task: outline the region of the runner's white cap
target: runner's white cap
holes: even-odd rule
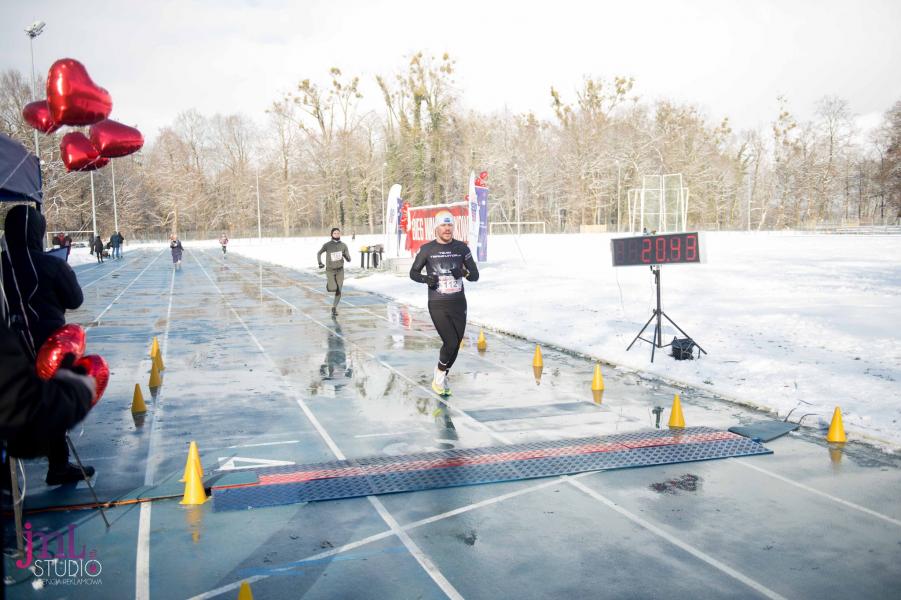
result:
[[[444,210],[438,212],[435,216],[435,226],[443,225],[447,224],[454,225],[453,215],[448,211]]]

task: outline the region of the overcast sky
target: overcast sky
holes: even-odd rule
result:
[[[112,118],[138,127],[151,139],[181,111],[194,107],[204,114],[241,112],[262,123],[264,109],[304,78],[326,83],[331,65],[361,76],[367,107],[382,110],[373,76],[398,72],[412,52],[449,53],[458,61],[455,80],[465,106],[483,111],[533,112],[549,118],[549,86],[554,85],[570,100],[585,75],[608,78],[619,74],[636,78],[635,92],[648,101],[663,97],[699,105],[712,120],[728,116],[737,129],[768,125],[776,113],[776,96],[785,94],[795,115],[811,119],[817,99],[830,94],[846,99],[863,124],[874,124],[901,95],[901,1],[897,0],[718,0],[702,1],[656,0],[509,2],[456,0],[452,2],[404,1],[170,0],[0,0],[0,67],[30,71],[29,42],[23,30],[35,19],[48,23],[43,34],[34,41],[36,71],[44,73],[57,58],[72,57],[84,63],[95,82],[109,90],[115,103]]]

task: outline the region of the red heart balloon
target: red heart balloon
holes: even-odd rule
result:
[[[51,117],[49,106],[46,100],[42,100],[28,103],[22,111],[23,117],[30,126],[45,134],[49,134],[59,129],[62,125],[54,122]]]
[[[143,146],[144,138],[139,130],[110,119],[106,119],[90,127],[90,139],[94,147],[99,150],[101,156],[109,158],[125,156],[137,151]]]
[[[60,154],[68,172],[77,171],[88,171],[101,168],[110,162],[108,158],[101,157],[99,152],[93,145],[89,139],[80,132],[71,132],[62,137],[60,144]]]
[[[75,367],[80,367],[85,369],[87,375],[94,376],[96,383],[96,390],[92,405],[93,407],[100,400],[108,384],[110,375],[107,362],[100,355],[87,355],[77,360],[74,364]]]
[[[59,59],[50,67],[47,79],[47,100],[54,123],[69,125],[89,125],[107,118],[112,109],[112,100],[108,91],[93,82],[82,64],[74,59]]]
[[[86,347],[85,331],[78,324],[68,324],[56,330],[44,343],[38,353],[36,363],[36,370],[39,377],[45,380],[52,378],[67,356],[71,354],[73,359],[77,360],[82,357]]]

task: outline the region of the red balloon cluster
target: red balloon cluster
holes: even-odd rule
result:
[[[52,133],[64,125],[77,126],[90,125],[90,139],[81,133],[71,132],[64,136],[60,144],[60,152],[67,171],[88,171],[98,169],[108,164],[110,158],[125,156],[139,150],[143,145],[143,136],[138,130],[107,118],[112,110],[112,99],[108,91],[94,83],[81,63],[73,58],[59,59],[50,68],[47,79],[47,99],[30,103],[23,108],[23,117],[30,126],[46,134]]]
[[[67,324],[56,330],[44,343],[39,350],[36,363],[37,374],[42,379],[49,381],[67,358],[72,361],[81,358],[86,348],[85,331],[78,324]]]
[[[475,186],[483,187],[487,188],[488,184],[487,183],[488,175],[487,171],[481,171],[475,179]]]
[[[110,375],[108,364],[100,355],[91,355],[83,356],[86,349],[86,338],[85,331],[78,324],[66,324],[54,332],[44,343],[39,350],[36,362],[36,370],[39,377],[45,380],[51,379],[62,366],[82,369],[88,375],[94,377],[96,384],[95,396],[92,400],[92,406],[97,403],[107,387]]]

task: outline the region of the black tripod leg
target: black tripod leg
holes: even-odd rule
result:
[[[628,352],[634,344],[640,337],[651,322],[657,315],[656,310],[641,329],[627,348]]]
[[[690,340],[697,346],[699,350],[705,354],[707,354],[705,350],[688,334],[683,330],[670,318],[668,316],[665,312],[661,311],[662,316],[666,318],[677,330]]]

